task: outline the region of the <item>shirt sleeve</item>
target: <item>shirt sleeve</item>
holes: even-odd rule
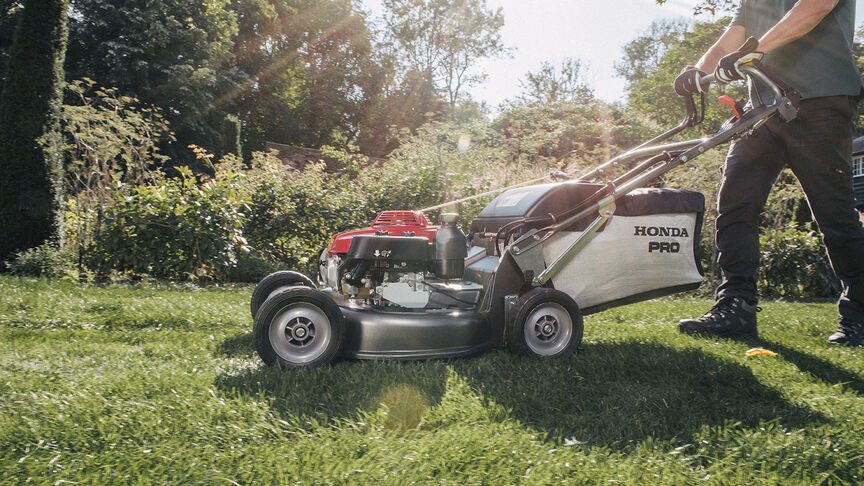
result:
[[[746,16],[745,11],[746,0],[742,0],[736,12],[730,25],[739,25],[746,28],[745,17]]]

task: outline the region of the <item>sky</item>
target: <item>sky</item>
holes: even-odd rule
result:
[[[624,45],[645,31],[654,20],[669,18],[693,19],[693,9],[698,0],[669,0],[661,6],[653,0],[487,0],[487,5],[494,9],[502,7],[505,20],[502,36],[505,46],[513,48],[512,58],[485,60],[478,65],[479,71],[487,76],[484,83],[469,90],[475,99],[485,101],[494,109],[504,100],[515,97],[520,91],[520,80],[528,71],[537,71],[545,60],[557,66],[568,57],[579,58],[588,69],[586,78],[599,98],[608,101],[623,100],[625,81],[616,75],[613,64],[621,58]],[[362,4],[375,17],[381,13],[380,0],[362,0]],[[856,27],[864,23],[864,0],[856,0]],[[711,20],[703,14],[698,19]]]

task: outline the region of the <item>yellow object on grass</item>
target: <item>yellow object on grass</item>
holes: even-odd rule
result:
[[[745,354],[747,357],[758,356],[777,356],[778,354],[772,351],[762,348],[753,348],[748,350]]]

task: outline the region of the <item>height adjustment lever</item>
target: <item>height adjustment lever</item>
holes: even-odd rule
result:
[[[741,116],[736,103],[729,95],[723,95],[719,97],[718,96],[717,100],[720,104],[724,105],[728,105],[732,110],[736,119],[740,119]]]

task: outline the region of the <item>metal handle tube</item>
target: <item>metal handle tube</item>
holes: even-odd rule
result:
[[[644,158],[660,154],[664,152],[674,152],[686,150],[702,143],[708,139],[696,139],[660,145],[634,149],[618,156],[603,164],[577,179],[579,182],[587,182],[601,172],[609,167],[636,159]]]
[[[668,139],[686,129],[690,124],[689,122],[690,118],[686,117],[679,125],[668,131],[661,134],[656,137],[641,144],[596,167],[589,172],[578,177],[577,180],[582,181],[589,181],[608,168],[632,159],[637,156],[633,154],[641,149],[648,147]]]

